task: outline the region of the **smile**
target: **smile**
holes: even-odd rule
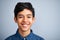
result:
[[[25,24],[24,24],[23,26],[29,26]]]
[[[28,23],[22,23],[23,28],[24,27],[26,27],[30,24]]]

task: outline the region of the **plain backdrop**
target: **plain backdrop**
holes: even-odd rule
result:
[[[31,28],[35,34],[36,34],[42,37],[46,40],[60,40],[60,0],[0,0],[0,40],[3,40],[9,36],[15,34],[18,27],[16,23],[14,21],[14,8],[17,2],[31,2],[32,4],[35,9],[35,18],[36,16],[35,22],[32,26]]]

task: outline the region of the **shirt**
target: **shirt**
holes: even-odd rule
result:
[[[14,35],[7,37],[9,38],[4,39],[7,40],[45,40],[43,38],[33,33],[31,29],[31,31],[29,35],[25,37],[25,38],[21,36],[21,33],[20,35],[17,29],[16,35],[15,33]]]

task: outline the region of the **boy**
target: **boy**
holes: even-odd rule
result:
[[[43,38],[38,36],[33,33],[31,29],[30,29],[32,24],[33,24],[35,19],[35,15],[34,8],[33,8],[31,3],[27,2],[23,3],[25,2],[21,2],[17,3],[17,5],[15,6],[14,13],[14,19],[18,26],[18,28],[16,34],[13,35],[5,39],[6,40],[45,40]]]

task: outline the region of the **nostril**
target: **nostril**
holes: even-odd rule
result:
[[[23,21],[27,21],[27,20],[26,16],[23,20]]]

